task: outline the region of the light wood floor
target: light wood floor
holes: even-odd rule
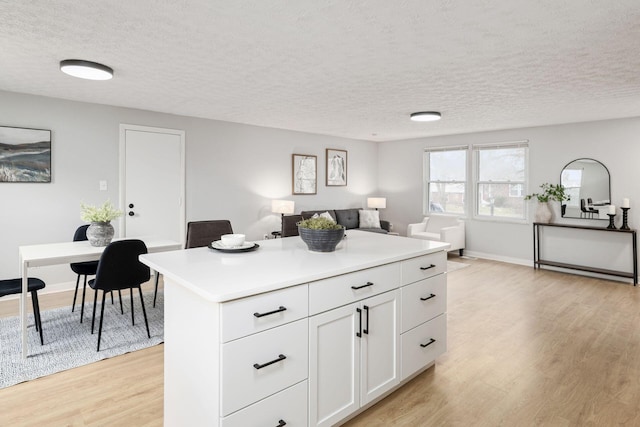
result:
[[[482,260],[462,260],[472,266],[450,273],[448,280],[448,352],[438,359],[436,366],[424,372],[398,391],[349,422],[345,426],[580,426],[640,425],[640,290],[631,285]],[[163,358],[162,345],[0,390],[0,426],[162,426]],[[41,306],[68,305],[72,297],[42,298]],[[15,314],[16,301],[10,309],[0,302],[0,315]]]

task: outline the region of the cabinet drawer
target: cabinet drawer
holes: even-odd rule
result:
[[[308,321],[307,318],[227,343],[222,345],[221,369],[221,410],[222,416],[226,416],[238,410],[307,378],[308,366]]]
[[[446,252],[443,251],[406,260],[401,262],[401,275],[402,285],[406,285],[417,281],[437,275],[446,271]]]
[[[447,297],[446,274],[439,274],[439,275],[423,280],[401,288],[401,332],[404,332],[417,326],[445,312],[446,310]]]
[[[221,341],[226,342],[287,323],[303,318],[308,316],[308,285],[300,285],[284,289],[241,299],[222,304],[220,317]]]
[[[394,263],[358,271],[313,282],[309,284],[309,311],[312,315],[360,300],[364,298],[379,294],[399,287],[400,267],[398,263]]]
[[[401,335],[401,380],[405,379],[434,361],[437,357],[445,352],[447,347],[446,341],[447,337],[446,330],[446,314],[443,314]]]
[[[298,426],[302,427],[307,425],[307,382],[306,380],[276,394],[266,398],[221,420],[221,427],[254,427],[271,426],[275,427],[284,422],[288,426],[294,427]]]

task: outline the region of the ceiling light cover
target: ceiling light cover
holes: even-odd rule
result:
[[[427,111],[425,112],[416,112],[411,114],[410,119],[413,121],[423,122],[434,121],[440,120],[441,116],[441,113],[433,111]]]
[[[80,78],[92,80],[110,80],[113,76],[113,69],[105,65],[89,61],[72,59],[68,60],[64,60],[60,62],[60,70],[69,75]]]

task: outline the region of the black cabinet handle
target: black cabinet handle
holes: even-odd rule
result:
[[[134,204],[131,203],[127,206],[130,208],[134,208]]]
[[[436,265],[432,264],[428,267],[420,267],[420,270],[428,270],[432,268],[436,267]]]
[[[360,308],[356,308],[356,310],[359,316],[359,330],[360,331],[356,332],[356,336],[360,338],[362,337],[362,311]]]
[[[287,423],[283,420],[279,420],[279,422],[277,426],[275,427],[282,427],[286,425]]]
[[[254,316],[258,318],[274,314],[285,311],[287,309],[283,306],[281,306],[277,309],[269,312],[263,313],[254,312]]]
[[[351,286],[351,289],[356,290],[371,286],[372,286],[375,284],[371,282],[367,282],[366,284],[359,286]]]
[[[366,314],[366,328],[362,330],[364,334],[369,334],[369,307],[366,305],[363,306],[363,307]]]
[[[287,357],[282,354],[280,354],[277,359],[267,362],[263,364],[257,364],[257,363],[253,365],[255,369],[259,370],[265,367],[281,361],[287,359],[285,358]]]
[[[436,340],[432,338],[431,338],[429,342],[425,344],[420,344],[420,346],[424,348],[436,342]]]
[[[436,295],[432,293],[431,292],[430,296],[424,298],[422,297],[419,299],[422,301],[426,301],[435,297],[436,297]]]

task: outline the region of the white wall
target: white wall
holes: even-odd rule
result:
[[[118,205],[118,173],[119,125],[123,123],[186,130],[186,209],[187,221],[207,219],[230,219],[235,231],[246,233],[249,240],[261,239],[264,234],[280,228],[280,217],[270,212],[272,198],[294,199],[297,212],[307,209],[361,207],[365,206],[367,195],[372,195],[377,187],[377,145],[371,142],[324,136],[123,108],[113,107],[0,91],[0,125],[48,129],[52,130],[52,184],[0,183],[0,222],[2,241],[0,248],[0,278],[19,277],[18,246],[22,245],[70,241],[76,228],[82,223],[79,217],[79,203],[101,203],[107,199]],[[318,155],[318,195],[291,196],[291,157],[293,153]],[[325,187],[325,152],[326,148],[348,149],[348,187]],[[76,280],[67,266],[34,269],[31,275],[38,274],[50,284]],[[99,191],[99,180],[108,180],[108,191]],[[154,161],[151,152],[148,161]]]
[[[456,135],[379,143],[379,193],[388,198],[385,216],[394,223],[395,231],[406,234],[406,224],[422,220],[422,182],[423,176],[422,155],[425,147],[529,140],[529,193],[536,191],[543,182],[559,183],[561,170],[569,162],[578,158],[592,158],[600,161],[610,170],[612,203],[619,206],[623,197],[631,198],[630,223],[631,228],[640,226],[640,188],[637,171],[640,158],[640,118],[624,119]],[[467,252],[493,258],[525,263],[532,263],[532,222],[535,206],[533,202],[529,205],[529,222],[525,224],[514,224],[477,220],[467,217]],[[598,234],[568,254],[568,260],[583,262],[598,262],[598,252],[592,248],[608,236]],[[561,219],[557,222],[569,222],[597,226],[607,226],[605,221],[567,220]],[[628,256],[625,248],[620,256]]]

